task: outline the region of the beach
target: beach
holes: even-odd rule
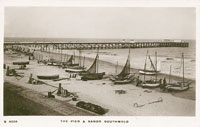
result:
[[[102,80],[86,81],[82,81],[79,76],[65,80],[57,81],[49,81],[45,80],[46,83],[51,85],[44,85],[46,84],[39,85],[27,84],[30,74],[33,74],[33,78],[37,78],[37,74],[58,74],[62,78],[71,76],[70,74],[65,72],[65,70],[61,68],[53,66],[48,66],[41,63],[38,64],[36,60],[31,60],[30,63],[25,70],[16,70],[19,72],[23,73],[24,77],[20,79],[18,79],[15,77],[5,75],[6,71],[4,69],[4,82],[9,82],[10,84],[14,84],[37,92],[43,95],[47,95],[47,91],[54,91],[58,86],[60,82],[63,88],[78,95],[78,101],[83,101],[93,103],[101,106],[107,110],[106,116],[195,116],[195,80],[186,77],[186,81],[187,80],[193,81],[189,90],[184,92],[178,93],[174,93],[164,92],[158,88],[154,89],[145,89],[140,87],[136,87],[134,83],[123,85],[114,85],[106,76]],[[4,53],[4,63],[11,68],[17,68],[18,66],[11,65],[13,61],[22,60],[28,60],[28,57],[23,55],[12,55],[8,53]],[[99,62],[99,72],[106,71],[107,76],[113,74],[115,71],[115,65],[112,63],[103,60]],[[71,98],[64,98],[60,96],[55,95],[55,99],[75,106],[76,102],[72,101]],[[85,57],[85,64],[88,68],[91,64],[93,62],[93,58],[89,57]],[[60,59],[60,54],[56,53],[51,53],[52,57]],[[171,76],[171,80],[181,80],[181,76]],[[123,90],[127,92],[124,94],[116,94],[115,90]],[[50,54],[47,52],[36,52],[36,55],[39,54],[44,56]],[[137,73],[139,69],[132,68],[130,73]],[[169,75],[163,74],[159,74],[157,78],[163,78]],[[122,68],[121,64],[118,68],[119,69],[118,73]],[[50,109],[53,104],[49,104],[48,106]],[[75,60],[78,61],[78,55]],[[64,114],[67,115],[75,115],[73,114]],[[49,113],[45,114],[49,116]],[[92,55],[95,56],[95,53]],[[81,113],[78,115],[82,115]]]

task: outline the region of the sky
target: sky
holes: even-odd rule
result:
[[[63,38],[117,38],[124,39],[128,38],[131,39],[195,39],[196,23],[196,12],[195,8],[189,7],[177,7],[175,8],[159,7],[96,7],[6,7],[4,12],[5,14],[4,37],[22,37]]]

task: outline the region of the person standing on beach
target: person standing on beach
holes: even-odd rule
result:
[[[164,76],[163,83],[163,91],[165,91],[166,87],[166,78]]]
[[[136,86],[139,86],[140,80],[139,79],[139,75],[136,80]]]

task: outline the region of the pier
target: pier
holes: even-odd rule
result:
[[[50,48],[55,49],[68,49],[66,50],[75,49],[87,50],[94,49],[115,49],[132,48],[151,48],[168,47],[189,47],[189,43],[187,42],[133,42],[135,43],[127,42],[107,42],[89,43],[79,43],[81,42],[74,43],[76,42],[71,43],[67,42],[69,43],[63,42],[64,43],[58,42],[5,42],[4,45],[4,47],[10,46],[14,48],[24,46],[33,47],[42,50],[46,50]]]

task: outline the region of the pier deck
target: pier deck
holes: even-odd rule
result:
[[[131,48],[151,48],[168,47],[189,47],[189,43],[187,42],[133,42],[135,43],[127,42],[107,42],[89,43],[69,43],[63,42],[65,43],[49,42],[5,42],[4,45],[4,47],[10,46],[15,47],[19,47],[23,45],[27,46],[32,47],[38,48],[42,50],[45,50],[49,48],[58,49],[69,49],[67,50],[74,49],[80,49],[84,50],[91,49],[114,49]]]

